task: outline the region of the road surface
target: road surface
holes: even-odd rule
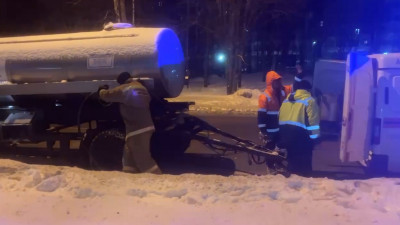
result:
[[[313,156],[313,170],[320,176],[331,176],[337,178],[359,177],[364,172],[361,166],[356,163],[348,164],[341,163],[339,159],[339,144],[338,140],[332,140],[330,141],[324,141],[315,148]],[[192,114],[201,118],[217,128],[241,138],[260,144],[258,134],[257,121],[255,116],[232,115],[224,115],[196,114]],[[75,166],[73,164],[77,162],[71,159],[71,157],[64,157],[61,155],[51,157],[47,156],[45,152],[40,152],[42,156],[34,155],[29,156],[11,153],[6,154],[2,153],[0,157],[18,160],[29,163]],[[258,165],[254,164],[249,164],[249,156],[245,153],[239,153],[227,157],[232,159],[235,163],[236,169],[247,173],[263,175],[268,173],[268,170],[265,164]],[[213,153],[212,151],[202,144],[196,141],[192,141],[187,153]],[[72,143],[72,147],[78,148],[78,143]]]
[[[319,145],[315,146],[313,157],[313,169],[318,176],[332,176],[336,178],[358,177],[364,174],[363,168],[357,163],[342,163],[339,158],[339,139],[334,140],[325,140]],[[244,139],[250,140],[259,144],[262,143],[261,142],[258,136],[257,119],[255,116],[213,115],[201,114],[196,114],[198,116],[206,121],[210,124],[222,130]],[[258,174],[267,174],[267,167],[264,165],[249,165],[247,154],[238,154],[233,158],[235,162],[237,170]],[[200,144],[193,141],[188,152],[194,152],[207,151],[207,148]]]

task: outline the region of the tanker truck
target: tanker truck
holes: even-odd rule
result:
[[[72,140],[82,140],[82,146],[97,146],[106,143],[114,144],[111,138],[105,136],[113,136],[115,140],[122,137],[123,124],[119,115],[117,105],[113,104],[106,107],[102,106],[94,95],[98,87],[106,84],[113,88],[118,84],[114,81],[120,72],[129,71],[134,77],[142,79],[153,93],[161,98],[178,96],[182,90],[184,79],[183,55],[179,41],[173,30],[158,28],[134,28],[95,32],[3,38],[0,39],[0,68],[1,142],[6,143],[36,143],[45,141],[48,148],[52,148],[57,141],[62,149],[68,149]],[[77,132],[63,132],[61,131],[73,126],[78,126]],[[81,127],[84,123],[89,128],[83,133]],[[111,139],[108,143],[102,139]]]
[[[96,95],[98,87],[107,84],[111,88],[117,86],[116,77],[122,72],[130,72],[135,79],[142,80],[153,98],[150,106],[156,130],[151,145],[153,156],[172,158],[184,153],[192,140],[197,140],[216,150],[223,151],[244,151],[263,159],[280,162],[285,158],[278,154],[272,153],[257,144],[239,138],[219,130],[196,117],[184,113],[192,103],[184,102],[169,102],[164,99],[179,96],[184,84],[184,57],[178,37],[172,30],[165,28],[126,28],[107,31],[18,37],[0,38],[0,143],[7,147],[39,143],[46,143],[46,149],[54,150],[56,143],[61,150],[69,150],[72,142],[78,143],[82,159],[87,159],[91,168],[102,169],[120,169],[124,140],[124,125],[118,111],[118,105],[101,102]],[[227,143],[203,134],[206,132],[222,135],[230,139],[235,143]]]

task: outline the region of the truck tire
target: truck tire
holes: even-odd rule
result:
[[[90,167],[95,170],[122,170],[122,161],[123,153],[125,142],[125,133],[117,129],[103,130],[96,134],[90,144],[88,151]]]

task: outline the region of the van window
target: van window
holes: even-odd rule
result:
[[[394,77],[393,78],[393,87],[397,92],[400,96],[400,76],[396,76]]]
[[[394,76],[392,80],[392,90],[389,91],[389,103],[391,110],[395,111],[396,112],[400,112],[400,76]]]

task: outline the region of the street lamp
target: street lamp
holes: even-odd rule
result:
[[[225,53],[220,53],[222,52],[218,53],[215,55],[215,59],[218,63],[222,63],[221,64],[226,62],[226,57]]]

